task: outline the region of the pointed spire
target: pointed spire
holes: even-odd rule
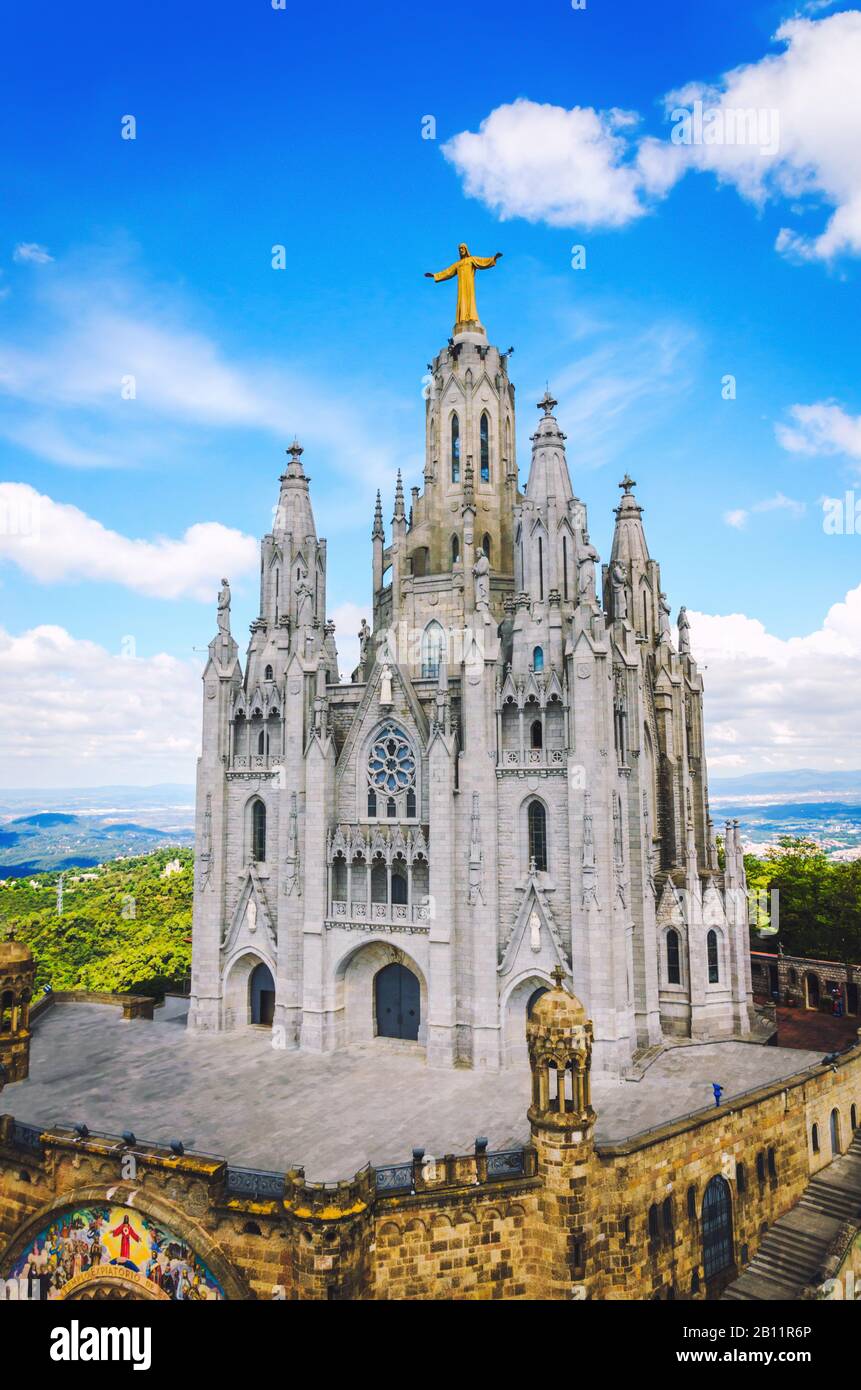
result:
[[[380,538],[384,539],[385,532],[384,531],[382,507],[380,490],[378,489],[376,493],[376,499],[374,513],[374,520],[372,532],[372,539]]]
[[[645,566],[650,558],[641,519],[643,512],[632,491],[636,484],[627,472],[618,485],[622,491],[619,507],[615,509],[616,522],[610,558],[612,562],[619,561],[626,567],[633,560]]]
[[[405,502],[402,481],[401,470],[398,468],[396,484],[393,522],[405,519]]]
[[[294,477],[305,477],[301,459],[304,450],[295,435],[293,441],[286,451],[290,455],[291,459],[287,469],[287,475]]]
[[[531,437],[532,453],[529,476],[524,495],[541,505],[548,497],[555,497],[559,505],[564,507],[574,496],[565,455],[564,436],[553,413],[557,403],[548,388],[536,407],[543,412],[535,434]]]

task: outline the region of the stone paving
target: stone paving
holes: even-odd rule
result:
[[[45,1126],[86,1122],[91,1130],[118,1133],[131,1128],[141,1140],[164,1142],[179,1137],[187,1148],[222,1155],[235,1164],[281,1171],[293,1164],[304,1166],[309,1180],[348,1178],[368,1161],[376,1165],[407,1160],[414,1145],[433,1155],[470,1152],[477,1134],[487,1136],[493,1149],[519,1146],[528,1140],[529,1075],[526,1066],[498,1073],[430,1070],[417,1046],[378,1040],[326,1056],[272,1050],[270,1032],[256,1029],[209,1035],[191,1034],[184,1028],[186,1002],[170,999],[153,1021],[123,1021],[118,1008],[79,1004],[56,1005],[35,1025],[29,1080],[6,1087],[0,1106],[20,1121]],[[712,1103],[711,1081],[724,1085],[724,1101],[766,1082],[785,1078],[820,1061],[822,1053],[728,1041],[670,1047],[645,1067],[639,1080],[594,1080],[597,1141],[618,1140]]]

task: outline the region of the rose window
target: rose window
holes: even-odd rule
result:
[[[416,765],[412,749],[404,734],[396,726],[387,726],[376,738],[371,748],[368,764],[369,785],[376,791],[386,796],[396,796],[408,791],[415,785]]]

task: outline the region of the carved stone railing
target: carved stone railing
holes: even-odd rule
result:
[[[500,752],[498,758],[498,766],[503,769],[510,768],[514,769],[527,768],[565,768],[566,752],[561,749],[527,749],[522,752],[518,749],[505,749]]]
[[[413,931],[429,931],[431,910],[429,904],[398,904],[375,902],[368,904],[366,900],[353,900],[349,903],[342,900],[333,900],[329,907],[327,927],[348,926],[371,930],[379,928],[402,929]]]
[[[228,1193],[240,1197],[249,1198],[256,1201],[283,1200],[285,1193],[285,1173],[239,1167],[228,1166],[226,1184]]]
[[[229,772],[270,772],[277,771],[284,765],[284,756],[280,754],[273,754],[246,754],[234,755],[229,765]]]

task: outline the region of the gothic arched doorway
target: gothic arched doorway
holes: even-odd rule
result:
[[[376,1025],[377,1036],[417,1041],[420,1021],[420,987],[418,979],[409,969],[398,963],[392,963],[382,968],[376,975],[374,982]]]
[[[733,1267],[733,1241],[731,1201],[729,1185],[722,1176],[716,1175],[710,1181],[705,1190],[702,1207],[703,1262],[705,1279],[709,1282]]]
[[[255,967],[250,977],[250,1022],[256,1025],[271,1026],[274,1020],[275,998],[275,984],[269,967],[262,962]]]

